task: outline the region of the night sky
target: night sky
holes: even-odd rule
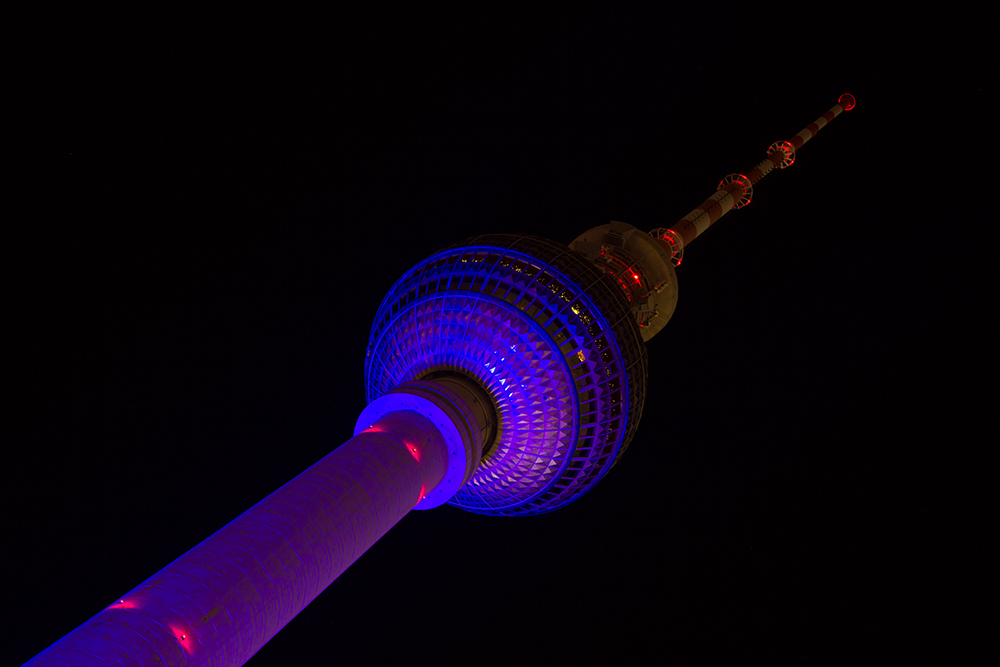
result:
[[[763,179],[749,207],[729,214],[686,250],[674,319],[649,345],[649,394],[639,430],[623,459],[592,492],[564,510],[532,518],[490,518],[447,507],[409,515],[248,663],[256,667],[362,660],[375,664],[648,664],[689,657],[704,661],[897,655],[934,648],[942,621],[963,614],[939,602],[963,588],[943,572],[947,548],[974,518],[949,514],[933,499],[978,492],[978,478],[951,472],[947,451],[983,434],[965,415],[994,402],[989,390],[964,395],[996,357],[977,353],[982,331],[956,336],[955,319],[975,302],[996,311],[995,270],[940,204],[963,177],[942,165],[983,163],[982,147],[950,119],[956,103],[973,125],[997,86],[936,70],[934,86],[916,75],[928,58],[923,29],[876,17],[824,19],[754,15],[749,23],[715,7],[682,15],[620,15],[587,8],[569,16],[491,11],[432,16],[395,14],[206,20],[203,29],[172,31],[167,18],[104,17],[101,36],[78,33],[70,17],[15,46],[2,159],[10,208],[4,226],[4,455],[5,665],[26,661],[346,440],[364,403],[363,364],[370,324],[385,292],[415,262],[465,237],[492,232],[535,234],[564,243],[613,218],[647,229],[672,224],[710,195],[723,175],[752,169],[775,140],[787,140],[850,91],[859,102],[803,147],[794,166]],[[995,629],[994,611],[960,624],[969,638]],[[935,471],[925,470],[927,450],[942,451]],[[962,288],[947,267],[962,264]]]

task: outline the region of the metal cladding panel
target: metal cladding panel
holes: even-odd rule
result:
[[[646,349],[626,299],[617,285],[586,258],[562,245],[532,236],[490,235],[472,238],[429,257],[400,278],[381,305],[373,326],[366,361],[366,386],[371,401],[398,385],[447,368],[474,377],[492,393],[501,420],[499,440],[467,482],[449,503],[476,513],[510,515],[549,512],[574,501],[595,485],[622,455],[641,417],[647,371]]]

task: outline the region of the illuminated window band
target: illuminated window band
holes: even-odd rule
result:
[[[636,428],[644,402],[647,367],[646,349],[623,291],[586,258],[557,243],[535,237],[490,234],[474,238],[432,256],[415,266],[396,283],[381,305],[371,332],[366,360],[366,388],[371,402],[395,386],[446,368],[476,377],[496,399],[501,424],[497,442],[467,483],[448,502],[477,514],[520,515],[548,512],[573,502],[597,483],[623,453]]]

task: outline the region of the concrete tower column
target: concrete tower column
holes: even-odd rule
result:
[[[414,382],[405,384],[370,404],[359,420],[354,437],[250,509],[27,663],[32,667],[96,665],[242,665],[395,524],[417,505],[435,506],[446,501],[479,463],[490,402],[475,384],[459,378],[442,383]]]

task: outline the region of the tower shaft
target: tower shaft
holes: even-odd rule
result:
[[[354,437],[102,611],[27,663],[30,667],[106,664],[241,666],[416,505],[458,471],[458,483],[464,480],[463,457],[454,455],[456,440],[464,447],[470,431],[462,421],[470,411],[454,393],[434,391],[433,383],[414,383],[416,396],[399,390],[368,406],[362,416]],[[377,417],[370,426],[365,420],[373,415]]]

